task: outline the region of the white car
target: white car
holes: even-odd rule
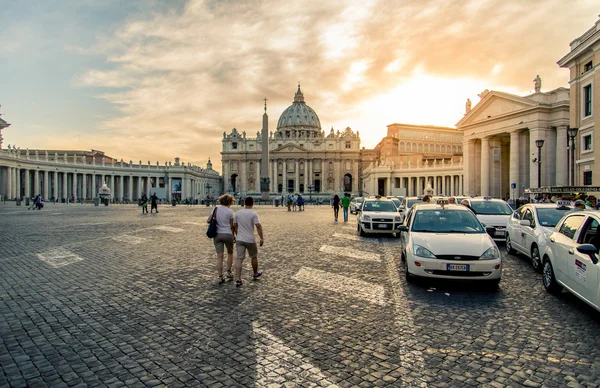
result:
[[[350,210],[349,210],[351,214],[356,214],[358,209],[360,209],[362,203],[364,199],[363,197],[356,197],[352,199],[350,203]]]
[[[531,260],[533,268],[538,272],[542,272],[542,266],[541,255],[545,250],[547,239],[560,219],[568,212],[573,211],[573,204],[569,201],[558,201],[558,203],[535,203],[523,205],[512,214],[509,219],[506,232],[506,248],[509,253],[519,252],[528,256]]]
[[[598,253],[600,246],[600,212],[583,210],[566,214],[557,224],[554,231],[550,234],[546,248],[543,254],[543,284],[546,290],[553,294],[559,294],[563,287],[600,312],[600,267]]]
[[[465,198],[469,203],[469,205],[478,218],[484,225],[493,227],[496,231],[494,237],[495,240],[501,241],[505,241],[507,223],[514,210],[503,200],[490,198],[492,197],[485,197]]]
[[[412,211],[407,218],[406,225],[401,226],[402,252],[402,257],[406,263],[404,271],[408,282],[414,277],[472,280],[484,281],[495,287],[499,284],[502,274],[502,262],[500,253],[494,241],[472,211],[461,205],[419,204],[414,206]],[[494,231],[491,227],[490,233]]]
[[[398,229],[401,223],[401,219],[395,204],[391,200],[383,198],[369,198],[364,200],[361,207],[358,212],[357,221],[357,232],[364,237],[367,233],[384,234],[389,234],[398,233]]]
[[[412,206],[412,205],[423,202],[422,197],[405,197],[401,202],[401,204],[398,210],[402,219],[403,219],[410,210]]]

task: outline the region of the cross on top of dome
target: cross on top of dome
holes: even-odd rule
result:
[[[298,82],[298,89],[296,93],[294,98],[294,102],[299,102],[304,103],[304,97],[300,87],[300,82]]]

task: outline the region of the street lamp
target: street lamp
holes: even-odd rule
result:
[[[309,191],[309,202],[313,203],[312,202],[312,192],[314,191],[315,187],[315,185],[313,184],[309,184],[307,187]]]
[[[536,146],[538,149],[538,158],[537,162],[538,166],[538,188],[542,187],[541,186],[541,148],[543,147],[544,141],[545,140],[539,139],[535,141]]]
[[[571,186],[574,186],[574,166],[575,160],[574,156],[575,152],[575,139],[577,135],[579,128],[573,128],[567,127],[567,134],[571,141],[571,145],[570,149],[571,153],[571,159],[570,164],[571,164],[570,168],[571,172],[571,178],[570,182]]]

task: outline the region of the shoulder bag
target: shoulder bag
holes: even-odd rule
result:
[[[207,228],[206,234],[208,238],[212,238],[216,237],[217,233],[217,222],[216,218],[217,208],[216,206],[213,212],[212,217],[209,223],[208,230]]]

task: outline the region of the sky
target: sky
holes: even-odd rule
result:
[[[483,89],[498,90],[523,96],[534,92],[533,79],[539,74],[542,80],[542,92],[568,86],[569,72],[555,63],[570,51],[569,43],[593,26],[598,19],[600,4],[597,0],[360,0],[356,1],[206,0],[0,0],[0,115],[12,125],[3,131],[5,149],[9,144],[31,149],[101,150],[113,158],[164,164],[179,156],[184,162],[205,166],[209,157],[218,172],[221,168],[221,139],[235,127],[253,137],[261,127],[265,96],[268,100],[269,130],[275,130],[280,113],[291,104],[299,81],[307,104],[318,113],[323,130],[351,128],[360,132],[363,147],[372,148],[386,135],[388,124],[401,123],[453,127],[463,117],[467,98],[476,104]]]

